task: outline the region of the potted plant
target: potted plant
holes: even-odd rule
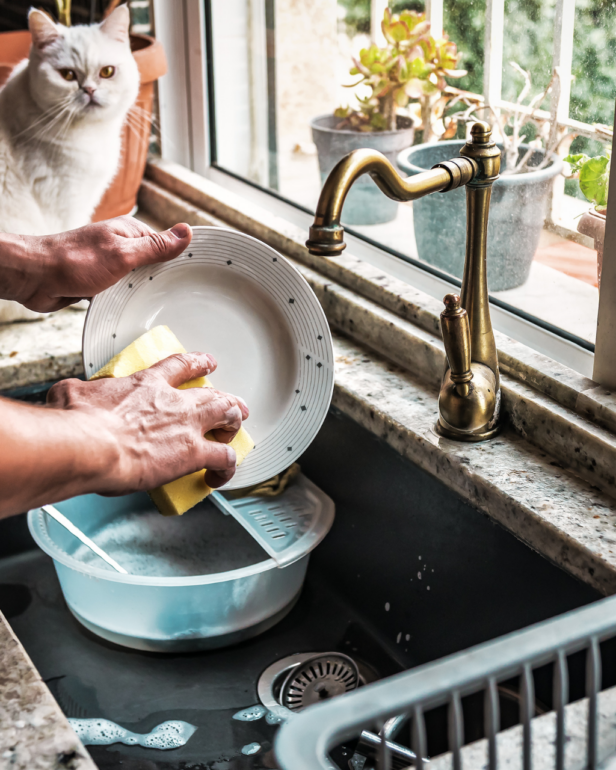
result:
[[[590,158],[584,154],[577,154],[569,155],[564,159],[569,165],[573,176],[577,175],[581,191],[589,202],[593,203],[594,207],[582,215],[577,228],[579,232],[592,238],[597,252],[597,270],[598,284],[600,288],[604,244],[610,168],[610,151],[606,149],[606,154]]]
[[[317,148],[322,182],[337,162],[354,149],[367,148],[378,150],[393,162],[400,151],[412,145],[414,137],[414,127],[412,118],[398,113],[399,108],[404,108],[412,101],[419,101],[429,109],[429,104],[446,86],[445,77],[460,77],[467,73],[456,69],[458,56],[455,44],[446,39],[436,40],[429,35],[430,25],[424,14],[406,10],[396,16],[387,8],[381,26],[387,43],[382,49],[375,44],[362,50],[350,71],[350,75],[359,76],[359,80],[349,87],[364,86],[367,94],[357,98],[358,108],[340,107],[334,113],[317,117],[311,123],[313,140]],[[395,218],[398,204],[382,195],[372,180],[367,176],[360,179],[349,193],[344,209],[344,220],[350,224],[376,224],[388,222]]]
[[[151,131],[151,121],[155,81],[167,71],[167,63],[164,51],[160,42],[149,36],[141,34],[130,34],[131,48],[139,70],[141,81],[138,96],[123,130],[123,144],[120,165],[116,176],[104,195],[92,218],[94,222],[129,213],[135,209],[138,190],[144,173]],[[5,82],[13,68],[19,61],[28,58],[31,44],[30,31],[0,32],[0,87]],[[70,0],[57,0],[59,20],[70,26]],[[112,0],[106,11],[105,16],[118,5],[117,0]]]
[[[458,125],[474,120],[478,109],[489,109],[496,140],[503,153],[500,178],[493,184],[488,232],[488,280],[491,291],[501,291],[521,286],[527,280],[545,220],[553,180],[563,169],[563,162],[554,151],[563,138],[549,122],[537,119],[535,112],[552,89],[557,75],[556,71],[545,91],[524,105],[531,88],[530,75],[512,61],[512,65],[525,79],[514,109],[500,112],[471,103],[466,110],[443,118],[444,136],[455,136]],[[429,196],[413,203],[415,237],[419,258],[461,279],[464,264],[466,219],[465,191],[461,188],[442,196]],[[398,155],[398,165],[410,175],[417,174],[441,162],[457,156],[465,141],[450,140],[416,145]],[[528,143],[521,130],[529,124],[534,125],[538,136]],[[448,95],[449,102],[468,102],[468,98],[459,92]]]

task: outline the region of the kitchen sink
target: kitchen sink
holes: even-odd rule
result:
[[[277,726],[264,719],[240,721],[232,715],[258,703],[257,683],[262,672],[277,660],[296,653],[344,653],[357,661],[364,682],[394,674],[599,599],[600,595],[532,550],[484,514],[469,505],[432,476],[412,465],[380,440],[333,408],[314,443],[301,459],[302,471],[336,501],[336,521],[327,539],[313,552],[304,589],[296,606],[282,622],[259,637],[227,649],[185,654],[156,654],[121,648],[88,633],[67,611],[50,559],[32,546],[22,516],[0,523],[0,607],[68,717],[109,719],[134,732],[145,733],[166,720],[181,719],[198,728],[185,746],[167,751],[118,744],[88,747],[98,767],[126,770],[241,770],[276,767],[271,747]],[[437,715],[429,729],[432,753],[437,753],[444,730]],[[481,734],[481,717],[473,722],[473,703],[468,701],[467,737]],[[537,682],[537,698],[550,701],[549,682]],[[583,685],[583,673],[572,679],[572,692]],[[513,681],[508,696],[515,703],[517,682]],[[254,755],[241,751],[256,745]]]

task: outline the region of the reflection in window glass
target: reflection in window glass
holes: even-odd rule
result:
[[[583,214],[593,207],[592,190],[570,177],[572,168],[561,159],[568,155],[602,156],[611,144],[616,75],[616,11],[612,0],[577,0],[572,40],[561,39],[561,46],[572,45],[572,81],[562,69],[557,82],[553,68],[555,0],[505,0],[505,32],[502,44],[502,101],[523,105],[512,112],[499,101],[489,112],[481,101],[486,77],[484,58],[485,3],[472,0],[444,0],[443,29],[456,48],[431,41],[422,19],[423,3],[412,0],[391,0],[389,9],[405,28],[388,28],[390,52],[368,52],[371,45],[388,46],[381,29],[372,27],[371,18],[384,16],[385,0],[230,0],[211,4],[217,165],[313,211],[324,177],[340,157],[359,146],[373,147],[385,153],[407,175],[459,154],[469,122],[478,117],[489,119],[502,146],[504,175],[494,188],[489,239],[488,270],[491,295],[508,305],[590,343],[594,341],[598,300],[597,257],[591,238],[576,233]],[[343,224],[389,249],[460,279],[464,254],[465,192],[460,190],[408,204],[392,203],[367,177],[357,181],[343,209]],[[384,75],[379,96],[379,66],[386,72],[392,45],[397,45],[397,81]],[[555,91],[564,94],[559,124],[549,123]],[[382,94],[395,91],[396,115],[392,115]],[[555,149],[556,155],[545,154],[546,145]],[[567,117],[582,123],[566,125]]]

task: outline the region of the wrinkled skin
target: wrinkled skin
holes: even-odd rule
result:
[[[189,225],[180,224],[171,229],[158,233],[131,217],[126,216],[89,225],[63,233],[45,236],[0,235],[0,298],[18,301],[29,309],[39,312],[55,311],[81,300],[90,298],[113,285],[132,270],[143,265],[168,261],[180,255],[190,243],[192,235]]]
[[[147,369],[124,378],[111,378],[85,382],[75,379],[64,380],[50,388],[47,406],[33,406],[0,398],[0,517],[91,491],[110,496],[151,489],[184,475],[206,468],[205,482],[215,489],[231,479],[236,469],[235,451],[228,445],[250,413],[241,398],[210,388],[176,389],[186,381],[213,373],[217,365],[213,356],[196,352],[172,356]],[[134,268],[175,258],[189,245],[192,235],[188,225],[177,225],[172,230],[156,233],[134,219],[123,217],[58,235],[39,237],[0,235],[0,299],[16,299],[35,311],[57,310],[81,298],[91,297],[115,283]],[[206,440],[203,435],[212,430],[218,442]]]

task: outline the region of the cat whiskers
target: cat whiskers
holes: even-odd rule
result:
[[[44,111],[37,120],[27,126],[21,131],[14,135],[12,139],[16,140],[23,136],[32,132],[36,127],[45,122],[56,117],[62,113],[70,100],[66,99],[61,102]]]
[[[62,145],[62,139],[67,132],[77,111],[71,104],[72,100],[67,100],[55,116],[40,130],[35,133],[31,138],[32,141],[36,141],[37,145],[46,144],[59,150]]]

